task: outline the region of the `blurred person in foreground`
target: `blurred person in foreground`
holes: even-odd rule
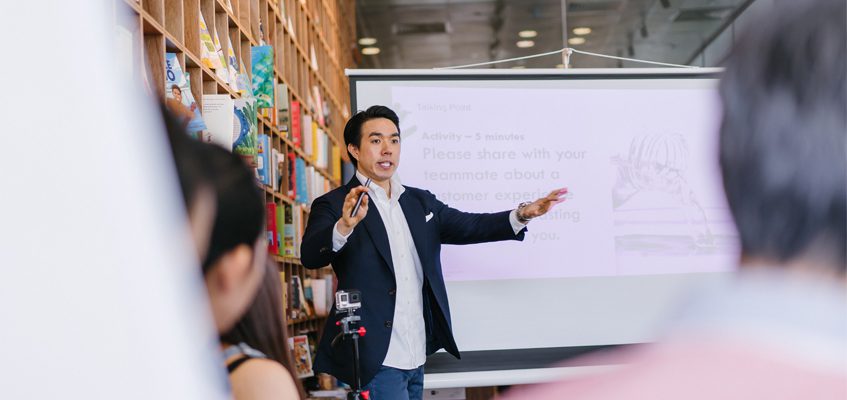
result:
[[[265,210],[264,199],[255,183],[252,173],[239,157],[218,146],[199,142],[190,138],[176,119],[163,108],[163,113],[166,123],[197,253],[200,260],[214,320],[221,339],[224,360],[229,371],[230,385],[236,400],[254,399],[302,399],[302,389],[293,376],[281,301],[281,287],[277,267],[267,260],[264,232]]]
[[[532,387],[514,388],[503,399],[617,398],[638,399],[847,399],[847,244],[847,161],[847,117],[847,53],[845,0],[782,2],[767,19],[761,21],[740,40],[729,60],[719,89],[723,104],[723,119],[720,131],[719,160],[727,199],[741,239],[741,256],[738,276],[724,288],[694,301],[660,343],[594,357],[593,361],[610,360],[624,365],[607,374]]]
[[[202,270],[213,319],[220,335],[232,328],[252,303],[264,276],[267,253],[264,236],[265,212],[264,198],[255,183],[252,172],[237,156],[218,146],[199,142],[189,138],[177,120],[162,107],[163,113],[189,220],[189,224]]]
[[[251,306],[235,327],[220,338],[225,349],[225,360],[229,374],[235,400],[280,399],[304,399],[304,392],[299,380],[295,379],[294,365],[288,345],[288,340],[282,303],[281,282],[277,265],[269,261],[267,265],[265,275],[256,297]]]

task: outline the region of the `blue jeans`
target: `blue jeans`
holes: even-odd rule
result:
[[[421,400],[423,395],[423,390],[424,370],[423,366],[410,370],[403,370],[385,366],[381,366],[375,377],[364,389],[370,391],[370,400]]]

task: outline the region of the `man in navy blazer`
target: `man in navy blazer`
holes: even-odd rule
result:
[[[423,387],[423,366],[426,356],[442,348],[459,359],[460,355],[452,334],[450,313],[440,259],[441,244],[468,244],[507,240],[523,240],[526,225],[530,219],[544,214],[566,194],[567,189],[558,189],[531,203],[523,203],[515,210],[482,214],[464,212],[448,207],[428,191],[402,185],[394,174],[399,163],[400,147],[399,117],[385,106],[375,106],[354,115],[345,127],[344,136],[348,152],[358,172],[348,183],[316,199],[313,203],[301,247],[301,261],[306,268],[318,268],[331,264],[338,279],[338,290],[358,290],[362,293],[361,324],[368,334],[359,341],[361,382],[370,393],[371,399],[421,399]],[[342,342],[332,347],[332,340],[340,331],[333,306],[317,351],[315,370],[332,374],[344,382],[353,383],[353,361],[351,345]],[[351,214],[361,193],[366,193],[356,214]]]

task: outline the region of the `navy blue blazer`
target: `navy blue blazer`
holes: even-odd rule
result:
[[[386,356],[390,339],[396,299],[396,283],[387,233],[377,208],[371,202],[366,216],[349,236],[344,247],[337,252],[332,251],[333,227],[340,218],[344,199],[351,189],[361,184],[354,176],[348,183],[316,199],[313,203],[301,246],[301,262],[306,268],[315,269],[331,264],[338,280],[338,290],[360,290],[362,297],[362,308],[357,312],[367,333],[360,341],[360,378],[363,386],[368,384],[378,371]],[[509,221],[509,211],[482,214],[461,212],[442,203],[430,192],[404,185],[405,190],[399,199],[421,262],[424,280],[422,293],[426,334],[426,353],[429,355],[442,348],[457,358],[461,358],[452,334],[450,311],[442,271],[440,256],[441,244],[468,244],[507,240],[523,240],[525,229],[516,235]],[[353,357],[350,343],[339,341],[336,347],[331,346],[332,339],[340,332],[333,304],[318,347],[314,369],[318,372],[326,372],[349,384],[353,381]],[[433,216],[426,222],[426,217],[430,212]]]

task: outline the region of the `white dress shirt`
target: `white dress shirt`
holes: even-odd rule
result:
[[[405,190],[396,174],[390,180],[390,197],[380,185],[371,184],[369,188],[369,205],[377,208],[385,227],[389,242],[396,283],[395,309],[389,346],[383,365],[404,370],[414,369],[424,364],[426,359],[426,335],[423,314],[423,302],[422,298],[423,276],[422,265],[403,211],[398,200]],[[349,234],[345,236],[340,233],[336,224],[333,234],[333,251],[337,252],[345,245]],[[514,209],[509,218],[516,235],[527,225],[519,223]],[[356,177],[361,183],[368,179],[357,170]]]

